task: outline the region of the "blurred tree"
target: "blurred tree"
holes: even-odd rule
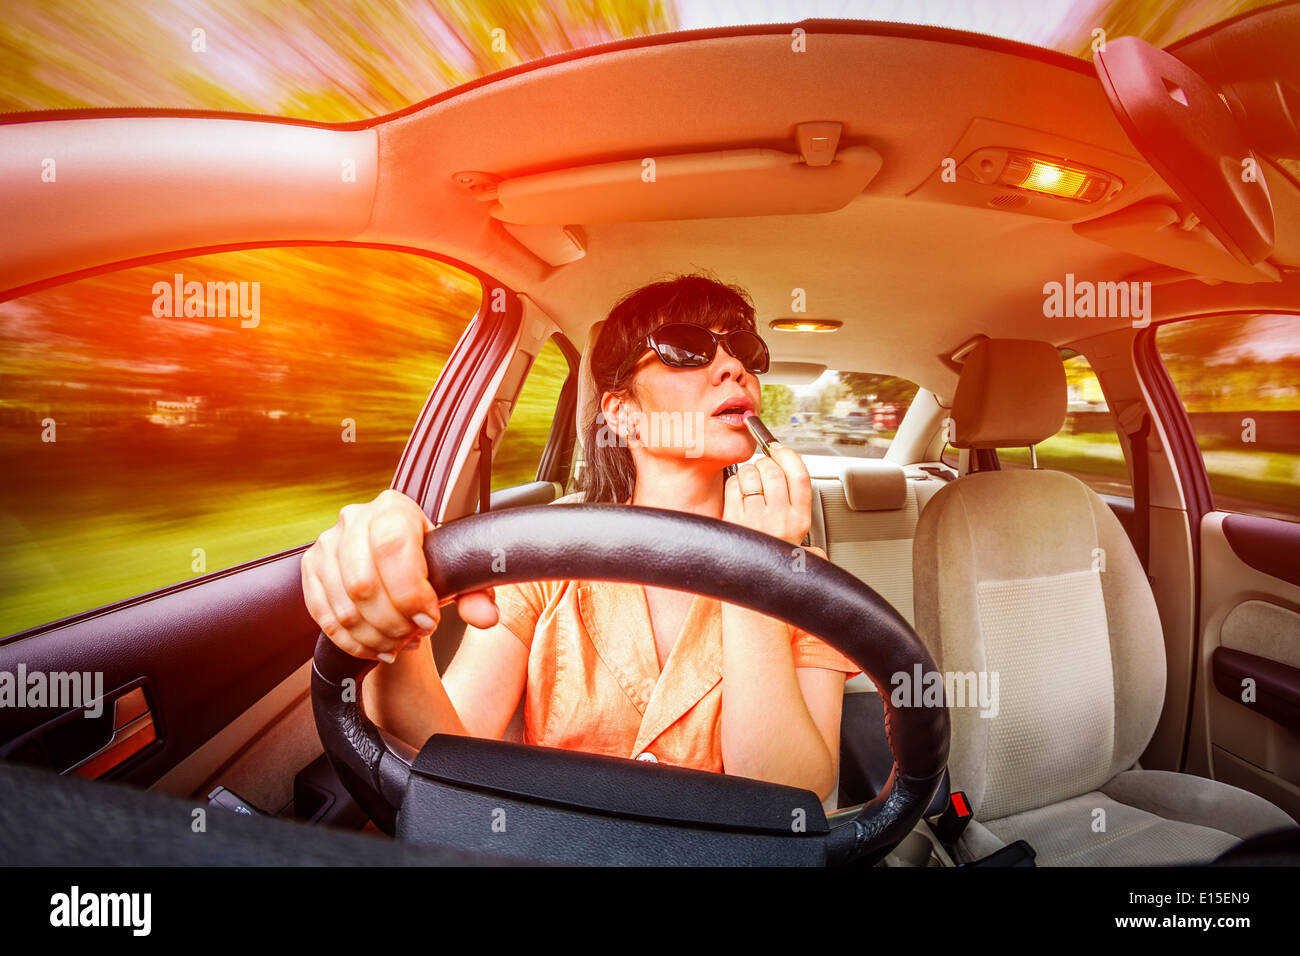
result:
[[[1093,30],[1101,28],[1110,39],[1128,35],[1139,37],[1156,46],[1162,48],[1203,29],[1251,10],[1276,4],[1276,0],[1135,0],[1102,0],[1102,2],[1080,3],[1061,22],[1054,35],[1045,42],[1050,47],[1091,61],[1093,55]]]
[[[820,411],[821,407],[822,392],[809,392],[796,399],[796,412],[810,412],[815,413]]]
[[[7,4],[0,26],[0,111],[110,107],[225,110],[343,122],[389,113],[481,76],[549,55],[620,39],[678,29],[674,7],[654,0],[568,0],[563,5],[543,0],[470,0],[454,3],[339,0],[326,4],[237,0],[198,5],[172,0],[135,0],[125,5],[98,0],[62,0],[57,4]]]
[[[845,388],[838,382],[832,382],[827,385],[821,394],[820,403],[820,412],[823,417],[831,415],[838,401],[844,397]]]
[[[1273,316],[1204,316],[1162,325],[1157,332],[1157,349],[1189,412],[1230,411],[1272,408],[1276,410],[1300,409],[1300,396],[1295,391],[1300,382],[1300,331],[1290,331],[1288,326],[1298,320]],[[1266,359],[1251,348],[1263,339],[1273,344]],[[1280,321],[1286,323],[1270,331],[1270,325]]]
[[[794,406],[794,393],[787,385],[761,385],[762,408],[761,419],[769,428],[774,428],[788,425]]]
[[[880,403],[892,403],[909,404],[918,390],[918,385],[902,378],[869,373],[847,372],[839,372],[838,375],[846,394],[844,397],[852,397],[864,403],[873,400]]]

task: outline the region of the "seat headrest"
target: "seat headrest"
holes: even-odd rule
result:
[[[585,451],[584,431],[587,424],[596,413],[599,396],[595,395],[595,386],[591,370],[591,355],[605,321],[602,319],[595,322],[589,329],[585,345],[582,352],[580,363],[577,400],[575,404],[577,443],[575,453],[582,456]]]
[[[855,511],[899,510],[905,506],[908,491],[906,475],[902,466],[880,459],[853,458],[845,460],[841,473],[841,479],[848,506]]]
[[[1057,433],[1064,423],[1068,399],[1064,366],[1058,350],[1047,342],[1013,339],[991,339],[980,342],[968,355],[962,369],[951,410],[952,426],[951,444],[958,448],[997,448],[1035,445]]]

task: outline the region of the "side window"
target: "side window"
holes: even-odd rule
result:
[[[567,359],[553,336],[542,347],[527,376],[498,449],[493,459],[491,482],[492,492],[536,480],[538,468],[552,425],[561,390],[570,370]]]
[[[1071,474],[1099,494],[1132,498],[1132,485],[1113,415],[1107,405],[1098,379],[1083,354],[1072,354],[1063,360],[1067,382],[1067,413],[1062,429],[1055,435],[1035,447],[1038,468],[1059,470]],[[998,458],[1003,468],[1026,468],[1030,462],[1028,448],[998,449]]]
[[[1300,522],[1300,316],[1269,314],[1202,317],[1164,324],[1156,331],[1156,347],[1185,408],[1200,447],[1217,509]]]
[[[343,504],[371,499],[390,484],[406,441],[440,370],[481,303],[479,280],[461,270],[414,254],[358,248],[319,246],[219,253],[142,266],[72,282],[0,303],[0,580],[0,634],[12,633],[308,543],[336,521]]]

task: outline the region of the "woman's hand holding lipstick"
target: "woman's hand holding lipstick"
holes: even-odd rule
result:
[[[723,519],[779,538],[797,546],[809,530],[811,522],[811,479],[802,459],[797,453],[774,441],[755,415],[746,420],[762,446],[765,441],[767,455],[757,461],[739,466],[738,472],[727,480],[725,487]]]

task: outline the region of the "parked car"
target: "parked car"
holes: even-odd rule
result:
[[[865,412],[850,412],[841,418],[834,420],[831,433],[838,442],[857,445],[865,445],[875,432],[869,413]]]

